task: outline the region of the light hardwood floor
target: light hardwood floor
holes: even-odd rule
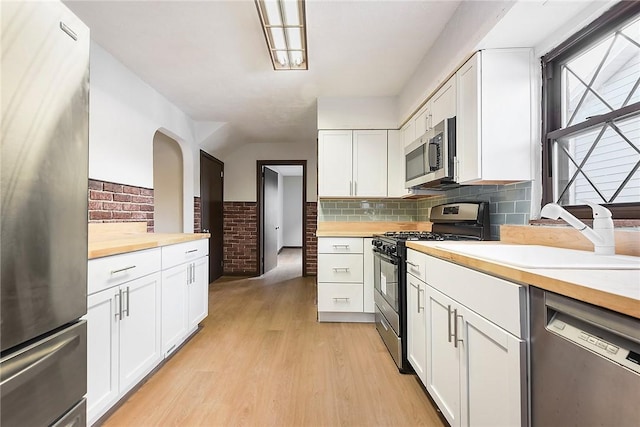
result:
[[[442,422],[413,375],[400,375],[372,324],[318,323],[316,319],[315,290],[315,277],[300,278],[300,250],[284,250],[280,256],[278,267],[259,278],[222,278],[209,286],[209,317],[202,323],[203,329],[171,359],[107,420],[105,426],[236,426],[443,426]]]

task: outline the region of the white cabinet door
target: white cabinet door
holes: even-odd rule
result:
[[[372,242],[372,238],[363,238],[363,244],[364,248],[363,259],[364,270],[363,271],[363,311],[366,313],[375,313],[374,292],[374,258]]]
[[[162,338],[162,354],[166,357],[178,347],[187,333],[188,321],[187,317],[188,291],[188,287],[187,282],[189,273],[188,264],[184,264],[162,271],[162,322],[161,334]]]
[[[407,287],[406,291],[407,299],[407,359],[413,367],[420,380],[426,387],[426,330],[425,291],[426,285],[421,281],[407,273]]]
[[[118,320],[116,316],[119,312],[119,292],[117,287],[99,292],[88,296],[88,302],[86,318],[87,322],[87,412],[88,424],[90,425],[106,412],[117,399],[119,391],[118,380],[119,345]]]
[[[418,112],[413,120],[415,129],[415,139],[420,137],[428,130],[432,127],[431,120],[431,106],[429,100],[426,105]]]
[[[435,93],[431,100],[432,125],[434,126],[441,122],[442,120],[456,116],[456,101],[457,103],[456,94],[456,77],[453,76]]]
[[[387,130],[363,130],[361,131],[353,131],[353,153],[354,157],[353,166],[353,195],[360,197],[387,197]]]
[[[188,329],[192,330],[196,328],[199,322],[203,320],[208,314],[208,267],[209,257],[203,257],[193,262],[192,280],[188,286]]]
[[[403,149],[404,148],[416,139],[415,124],[414,120],[409,120],[401,130],[400,129]]]
[[[456,132],[458,169],[457,174],[460,183],[467,183],[481,179],[481,160],[480,155],[481,151],[480,128],[480,86],[481,70],[480,55],[479,51],[456,72],[457,96],[457,111]]]
[[[427,390],[451,426],[460,427],[460,350],[454,346],[452,338],[454,316],[451,312],[450,308],[455,305],[454,301],[429,286],[426,286],[426,355],[427,361],[426,370]]]
[[[527,417],[526,394],[526,343],[488,321],[474,312],[459,306],[459,323],[461,327],[458,335],[463,341],[460,346],[463,351],[462,355],[461,384],[461,426],[513,426],[526,425]]]
[[[352,130],[338,131],[330,130],[332,131],[319,131],[318,140],[318,178],[319,176],[318,188],[319,196],[353,196],[353,190],[352,167],[353,163]]]
[[[401,197],[408,194],[408,191],[405,187],[405,177],[406,179],[405,167],[404,144],[402,140],[400,131],[394,130],[388,130],[388,150],[387,154],[388,162],[388,184],[387,193],[388,197]]]
[[[120,370],[119,379],[121,394],[125,393],[141,379],[152,370],[161,359],[161,309],[160,286],[161,276],[159,272],[127,283],[120,286],[123,291],[123,312],[120,324]]]

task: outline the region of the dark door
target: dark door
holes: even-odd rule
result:
[[[263,182],[264,188],[264,196],[263,200],[264,206],[263,248],[264,266],[264,274],[277,266],[277,254],[278,250],[277,246],[278,196],[278,174],[265,166],[264,171],[264,178]]]
[[[223,275],[223,179],[224,164],[220,161],[202,151],[201,150],[200,161],[201,208],[201,215],[202,231],[211,233],[211,237],[209,241],[209,284]]]

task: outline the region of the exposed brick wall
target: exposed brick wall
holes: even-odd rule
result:
[[[152,189],[90,179],[89,181],[88,200],[88,218],[89,222],[105,223],[112,222],[134,222],[147,221],[147,231],[153,232],[154,228],[154,193]]]
[[[224,202],[223,213],[224,234],[223,238],[224,258],[224,275],[255,275],[257,268],[257,202]]]
[[[317,275],[317,238],[315,234],[317,227],[317,202],[306,202],[306,225],[305,236],[307,248],[306,249],[306,271],[307,275]]]
[[[196,233],[200,233],[202,229],[201,214],[201,198],[195,195],[194,200],[194,232]]]

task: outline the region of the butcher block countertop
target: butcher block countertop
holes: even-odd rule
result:
[[[640,319],[640,270],[595,270],[551,269],[532,269],[516,267],[488,260],[477,258],[437,247],[442,242],[406,242],[408,247],[429,255],[520,284],[534,286],[588,303],[613,310]],[[503,242],[478,242],[473,245],[499,245]],[[454,245],[458,242],[446,242],[450,245]]]
[[[142,222],[135,223],[110,223],[106,224],[92,223],[89,224],[88,252],[88,259],[92,259],[134,251],[153,248],[207,238],[211,237],[209,233],[148,233],[146,229],[146,223]]]
[[[380,234],[391,231],[431,231],[431,222],[394,222],[376,221],[352,222],[324,221],[326,222],[318,222],[316,234],[317,237],[371,237],[376,234]]]

